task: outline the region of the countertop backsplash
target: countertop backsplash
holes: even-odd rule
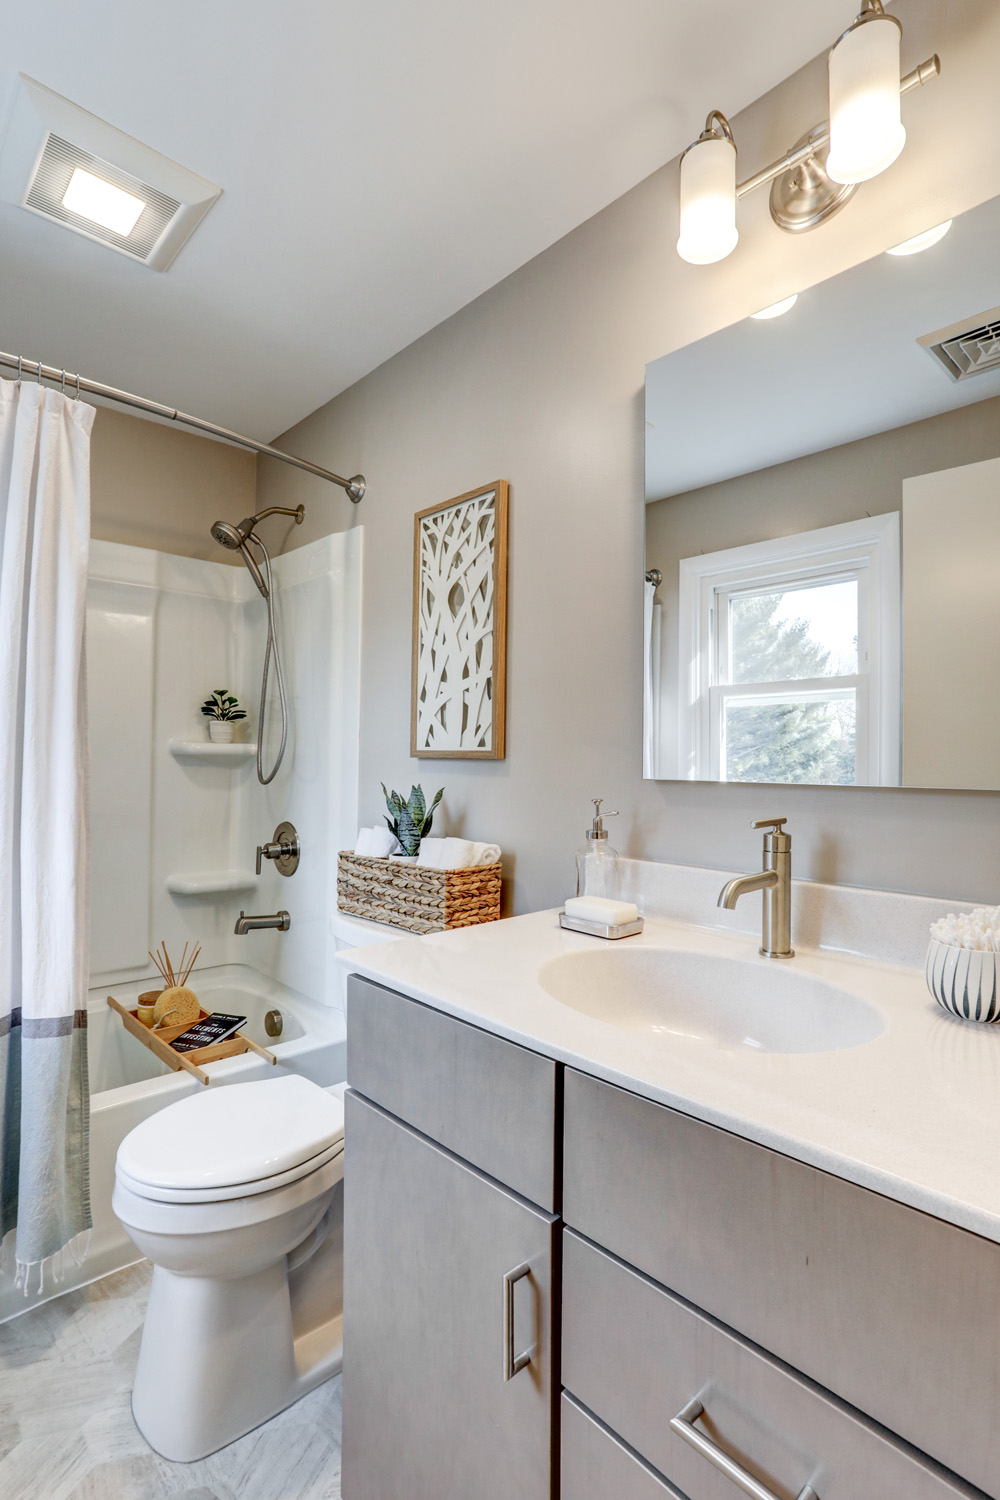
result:
[[[972,908],[975,902],[793,880],[792,919],[792,942],[804,948],[828,949],[910,967],[923,968],[931,924],[946,913]],[[699,926],[751,934],[760,932],[760,896],[747,896],[733,912],[717,908],[717,897],[724,883],[739,872],[621,858],[621,899],[636,902],[641,914],[694,923]]]

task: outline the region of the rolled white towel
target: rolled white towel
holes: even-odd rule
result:
[[[416,862],[427,867],[448,870],[477,867],[491,864],[499,860],[501,851],[497,845],[451,837],[441,838],[426,838],[422,840]]]
[[[401,847],[398,841],[388,828],[360,828],[357,838],[354,851],[358,855],[373,857],[386,857],[398,853]]]

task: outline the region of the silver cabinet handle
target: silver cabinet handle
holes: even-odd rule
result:
[[[761,1483],[706,1435],[694,1426],[705,1410],[701,1401],[695,1398],[671,1420],[670,1425],[672,1431],[725,1475],[740,1489],[754,1500],[780,1500],[773,1491]],[[819,1500],[819,1495],[808,1482],[798,1494],[797,1500]]]
[[[514,1350],[514,1288],[516,1283],[530,1273],[530,1265],[526,1262],[503,1274],[503,1379],[506,1383],[531,1362],[530,1353],[525,1351],[515,1357]]]

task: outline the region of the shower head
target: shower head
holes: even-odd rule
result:
[[[253,533],[256,526],[260,521],[274,514],[287,515],[292,517],[297,525],[301,525],[305,515],[304,504],[293,509],[284,507],[269,507],[254,515],[246,517],[236,525],[218,520],[211,528],[212,537],[222,545],[231,550],[241,550]]]
[[[267,600],[269,593],[268,586],[260,567],[248,548],[248,542],[252,541],[266,554],[263,544],[254,534],[255,527],[261,520],[274,514],[292,516],[298,526],[303,523],[305,512],[304,504],[293,509],[282,507],[270,507],[257,514],[245,518],[237,525],[219,520],[211,527],[211,536],[220,544],[230,550],[239,550],[254,582],[262,596]]]
[[[217,521],[211,528],[211,536],[223,546],[232,550],[241,550],[245,543],[246,537],[251,534],[256,517],[245,518],[237,527],[225,521]]]

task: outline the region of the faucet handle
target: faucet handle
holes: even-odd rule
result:
[[[754,830],[766,830],[778,833],[782,831],[787,821],[786,817],[781,817],[754,821],[751,826]]]

